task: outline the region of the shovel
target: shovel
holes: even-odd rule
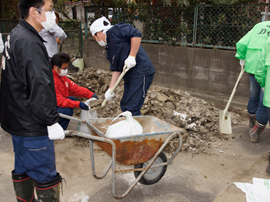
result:
[[[224,110],[220,110],[219,113],[219,119],[220,133],[228,134],[232,134],[231,121],[231,117],[229,111],[228,113],[228,109],[232,100],[233,97],[240,82],[242,76],[244,72],[244,62],[241,66],[241,70],[236,83],[230,97],[228,102]]]
[[[112,94],[120,82],[123,77],[129,69],[128,69],[126,64],[123,68],[123,70],[118,79],[111,90],[111,94]],[[104,107],[105,107],[106,103],[107,105],[108,100],[106,98],[101,105],[102,106],[100,106],[90,109],[90,111],[95,111]]]

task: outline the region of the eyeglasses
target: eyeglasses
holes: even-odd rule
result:
[[[35,9],[41,12],[43,11],[48,12],[54,13],[55,12],[55,8],[54,8],[51,10],[43,9],[39,9],[37,8]]]

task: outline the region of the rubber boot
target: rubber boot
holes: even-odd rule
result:
[[[266,171],[269,175],[270,173],[270,153],[269,151],[268,160],[269,161],[267,167],[266,166]]]
[[[34,195],[34,180],[27,175],[26,173],[24,174],[15,174],[13,169],[12,173],[12,176],[13,184],[17,200],[17,202],[32,202],[36,201]]]
[[[264,125],[260,123],[257,120],[253,128],[249,130],[250,140],[251,142],[256,143],[259,141],[260,135],[263,131],[266,125]]]
[[[249,114],[249,129],[253,128],[255,126],[256,118],[255,114]]]
[[[60,200],[60,193],[59,195],[60,189],[60,185],[62,181],[62,179],[59,173],[58,172],[56,178],[50,181],[44,183],[40,183],[36,181],[35,182],[36,193],[38,197],[38,201],[41,202],[59,202]]]

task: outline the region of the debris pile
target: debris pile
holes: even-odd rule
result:
[[[183,136],[183,143],[182,150],[188,150],[196,153],[203,152],[198,149],[203,145],[208,145],[215,136],[219,136],[219,110],[213,103],[209,103],[202,99],[194,97],[186,91],[174,90],[156,85],[152,85],[148,91],[147,95],[141,110],[141,114],[154,116],[178,127],[185,129],[186,132]],[[82,71],[70,74],[69,78],[79,85],[88,88],[99,97],[99,104],[101,104],[104,99],[104,95],[109,86],[111,77],[111,71],[99,70],[92,68],[87,68]],[[122,112],[120,108],[120,102],[123,92],[123,81],[121,81],[115,92],[115,96],[104,108],[97,110],[98,118],[115,117]],[[241,119],[240,115],[231,112],[231,117],[232,125],[236,125],[241,123]],[[80,116],[80,109],[75,109],[74,115],[78,117]],[[170,147],[173,147],[177,140],[170,142]],[[82,102],[86,99],[76,98]]]

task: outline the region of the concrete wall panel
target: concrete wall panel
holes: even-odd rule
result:
[[[235,58],[235,51],[207,49],[173,46],[158,44],[147,44],[143,43],[142,46],[150,58],[156,70],[156,73],[154,77],[154,83],[167,87],[178,89],[183,89],[193,91],[200,91],[208,94],[217,94],[224,95],[229,97],[232,91],[240,72],[239,60]],[[106,50],[104,53],[104,47],[99,46],[94,40],[86,39],[84,42],[84,56],[85,66],[108,70],[110,65],[106,58]],[[245,73],[242,78],[235,95],[236,96],[248,98],[249,96],[249,81],[248,74]]]

